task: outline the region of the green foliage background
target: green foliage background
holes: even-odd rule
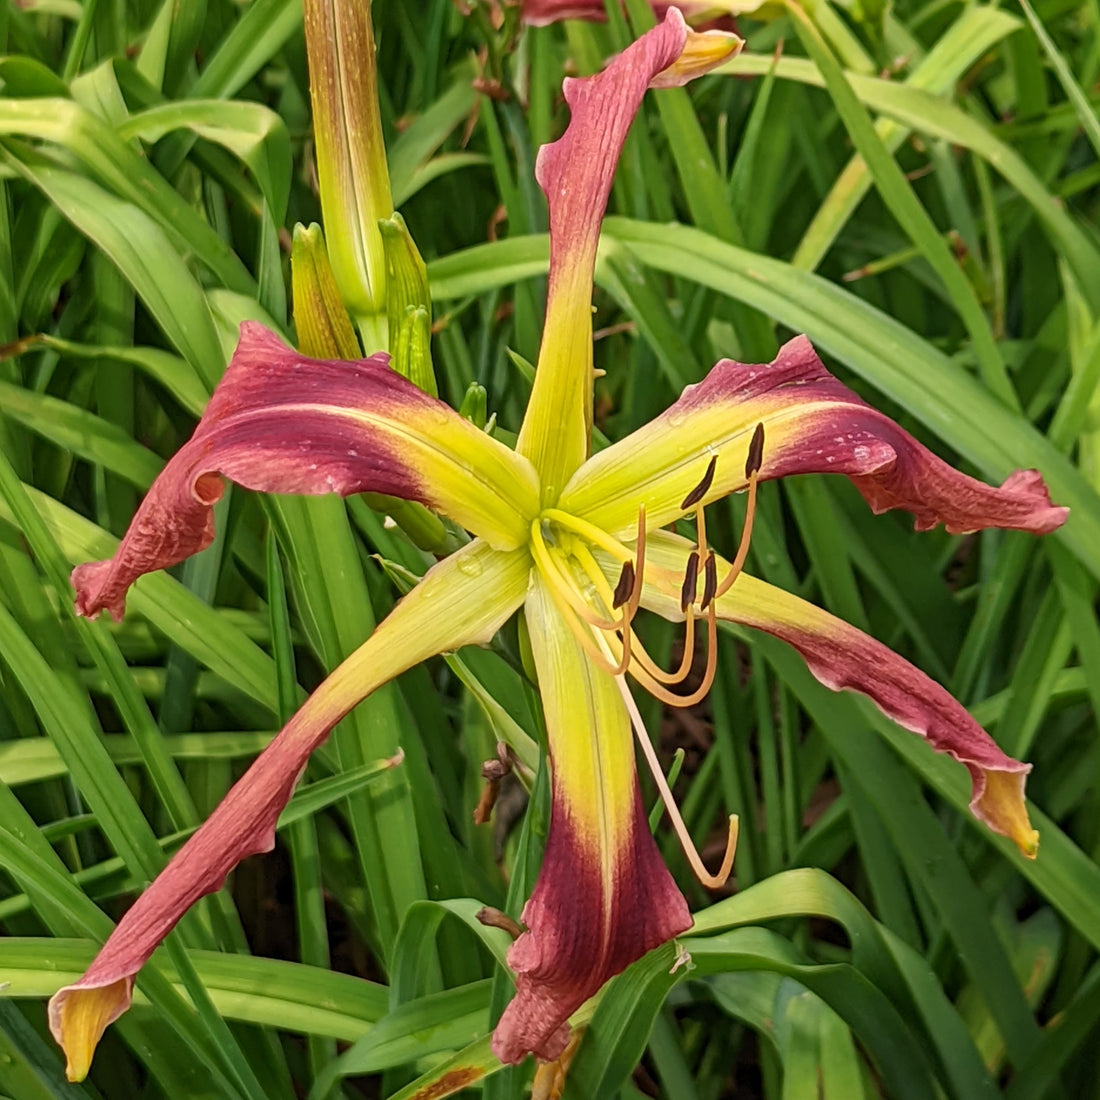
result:
[[[855,697],[831,695],[782,644],[739,632],[727,645],[710,703],[685,717],[647,711],[665,756],[686,748],[677,791],[695,837],[720,837],[725,813],[742,814],[735,894],[717,899],[693,883],[670,836],[657,835],[699,918],[684,969],[670,944],[613,981],[593,1015],[564,1093],[570,1098],[1086,1098],[1100,1095],[1100,899],[1099,687],[1100,467],[1099,11],[1095,3],[820,2],[740,22],[749,46],[726,72],[647,100],[619,166],[597,274],[598,425],[613,439],[653,416],[722,355],[767,362],[785,336],[805,330],[837,373],[946,457],[988,481],[1036,465],[1073,517],[1056,536],[913,534],[905,516],[872,517],[848,484],[815,477],[765,487],[750,566],[891,644],[949,687],[1009,751],[1036,764],[1028,786],[1043,848],[1033,864],[966,817],[967,777]],[[468,1095],[523,1097],[532,1068],[497,1071],[485,1036],[512,989],[501,964],[508,940],[473,917],[482,902],[518,915],[536,874],[548,807],[539,781],[525,816],[495,829],[471,824],[481,765],[503,732],[539,739],[538,701],[516,663],[514,638],[415,670],[359,708],[320,752],[282,821],[276,853],[243,865],[228,889],[194,909],[143,974],[134,1010],[109,1030],[86,1085],[67,1085],[44,1025],[43,999],[82,971],[117,916],[271,736],[296,701],[364,637],[426,560],[361,501],[265,501],[236,490],[220,506],[217,544],[176,571],[138,584],[123,625],[75,619],[67,577],[72,564],[108,555],[163,461],[188,435],[246,317],[287,330],[288,229],[317,219],[301,8],[292,0],[32,0],[0,7],[0,793],[0,1094],[15,1097],[405,1097],[466,1067],[489,1073]],[[562,74],[591,72],[633,36],[615,4],[605,25],[572,23],[514,34],[445,0],[374,0],[381,92],[395,198],[430,266],[440,393],[455,406],[479,382],[503,430],[518,428],[541,325],[547,248],[533,154],[563,127]],[[407,786],[381,800],[371,782],[396,743],[405,749]],[[726,550],[741,522],[734,505],[709,525]],[[651,650],[669,655],[674,633],[651,623]],[[653,17],[630,0],[637,29]]]

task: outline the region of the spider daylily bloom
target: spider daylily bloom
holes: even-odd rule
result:
[[[547,316],[531,400],[514,452],[473,427],[451,409],[390,371],[384,355],[357,362],[308,359],[256,324],[243,325],[240,344],[191,441],[170,461],[141,507],[113,559],[79,567],[73,574],[81,613],[122,615],[126,590],[141,574],[172,564],[208,544],[222,476],[262,491],[348,494],[368,489],[422,502],[469,529],[475,540],[435,566],[308,701],[122,920],[82,979],[51,999],[51,1028],[69,1056],[69,1077],[83,1077],[102,1029],[128,1007],[134,977],[161,939],[197,897],[217,888],[242,857],[272,847],[274,825],[310,753],[347,712],[377,687],[433,654],[486,641],[518,609],[524,610],[547,726],[552,773],[551,823],[541,872],[509,957],[518,991],[496,1028],[493,1048],[503,1061],[559,1058],[568,1040],[567,1018],[612,976],[653,947],[689,928],[692,918],[648,831],[634,760],[633,726],[691,862],[704,883],[718,884],[730,873],[732,843],[717,875],[709,875],[692,846],[639,720],[627,678],[676,706],[700,699],[713,677],[717,618],[725,615],[770,631],[794,644],[825,683],[864,690],[890,714],[971,769],[977,816],[1031,854],[1036,846],[1021,794],[1026,765],[1007,758],[949,695],[877,643],[819,611],[741,574],[751,517],[735,562],[726,566],[707,547],[703,507],[727,493],[748,490],[751,515],[759,482],[788,474],[826,470],[849,475],[874,509],[906,508],[923,528],[942,522],[953,532],[996,526],[1046,533],[1065,521],[1036,472],[1017,473],[994,489],[953,470],[829,375],[804,337],[787,344],[771,366],[722,362],[651,425],[589,459],[592,396],[591,290],[598,234],[617,157],[646,88],[679,84],[726,58],[740,43],[725,35],[695,35],[673,9],[662,25],[643,36],[596,77],[565,83],[572,119],[563,137],[540,152],[536,173],[550,203],[551,247]],[[644,650],[632,627],[641,606],[686,623],[684,669],[666,672]],[[699,618],[704,620],[709,669],[700,690],[683,686]],[[685,516],[698,522],[695,544],[658,530]]]

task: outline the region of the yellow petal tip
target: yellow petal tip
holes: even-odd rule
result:
[[[1015,842],[1021,853],[1027,858],[1033,860],[1037,858],[1039,847],[1039,834],[1037,830],[1027,828],[1013,835],[1011,839]]]
[[[50,1002],[50,1025],[52,1033],[66,1055],[66,1078],[70,1083],[82,1082],[88,1074],[96,1048],[107,1026],[127,1009],[130,1003],[130,980],[123,978],[108,985],[95,988],[69,988],[61,990]]]
[[[976,816],[995,831],[1011,839],[1025,858],[1034,859],[1038,856],[1039,833],[1031,826],[1024,797],[1025,771],[998,771],[990,770],[985,772],[985,782],[980,796],[972,806]]]
[[[705,74],[734,57],[745,44],[737,34],[721,31],[706,31],[700,32],[689,30],[680,56],[669,66],[654,78],[651,86],[658,87],[679,86]]]

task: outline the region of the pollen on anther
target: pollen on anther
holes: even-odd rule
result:
[[[681,509],[686,511],[703,499],[711,487],[715,473],[717,456],[712,456],[702,480],[684,499],[681,504]]]

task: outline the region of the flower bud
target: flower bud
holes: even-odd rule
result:
[[[299,350],[315,358],[359,359],[361,354],[359,344],[337,286],[320,226],[314,223],[308,229],[300,224],[294,228],[291,260],[293,316],[297,333]]]
[[[329,243],[332,270],[343,301],[358,323],[369,354],[386,348],[385,259],[377,221],[389,217],[393,209],[378,103],[374,41],[369,0],[304,0],[304,25],[310,73],[310,89],[321,205]]]
[[[436,396],[438,392],[431,359],[431,303],[425,265],[401,215],[396,213],[379,223],[386,264],[386,304],[389,344],[393,369],[426,392]]]

